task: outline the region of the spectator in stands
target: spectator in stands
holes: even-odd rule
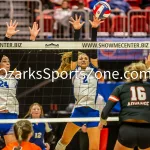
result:
[[[119,15],[125,16],[127,13],[131,8],[131,7],[128,2],[127,2],[124,0],[111,0],[109,3],[111,8],[114,12],[111,13],[110,17],[112,17],[116,14],[121,14]]]
[[[89,8],[92,9],[93,9],[94,5],[100,1],[107,1],[105,0],[88,0],[89,2]]]
[[[150,0],[142,0],[141,3],[141,7],[144,8],[150,6]]]
[[[58,6],[62,5],[63,1],[64,0],[48,0],[50,1],[57,6]]]
[[[86,8],[83,0],[79,0],[78,3],[78,5],[73,7],[75,9],[83,11],[84,10],[90,12],[91,11],[87,6]],[[76,14],[78,15],[77,12]],[[84,16],[84,18],[85,18],[85,17]]]
[[[64,0],[62,3],[61,8],[56,9],[54,13],[54,20],[55,18],[54,26],[54,30],[57,31],[58,34],[56,35],[60,34],[62,38],[63,37],[65,37],[63,36],[68,37],[69,35],[69,27],[70,27],[68,23],[69,19],[71,16],[71,10],[69,8],[69,4],[67,0]]]
[[[43,10],[48,9],[53,9],[54,7],[54,5],[53,0],[41,0],[43,6]]]

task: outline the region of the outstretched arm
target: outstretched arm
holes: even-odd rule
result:
[[[107,102],[101,114],[100,122],[99,126],[101,130],[103,127],[103,125],[107,125],[107,121],[106,121],[108,117],[108,116],[112,109],[116,104],[116,103],[120,101],[120,97],[119,97],[121,89],[119,85],[118,88],[117,86],[109,97]]]
[[[4,41],[7,41],[14,35],[18,32],[20,31],[18,30],[16,30],[18,23],[17,21],[16,23],[16,19],[13,24],[12,19],[9,24],[7,23],[6,22],[7,28],[7,29],[4,39]]]
[[[74,29],[74,41],[79,41],[80,35],[80,30],[83,25],[85,22],[80,23],[81,19],[81,15],[78,19],[77,15],[75,15],[75,19],[74,20],[71,16],[71,21],[69,21],[72,25]],[[77,50],[73,50],[72,53],[71,68],[71,70],[75,70],[76,66],[77,66],[78,52]]]
[[[91,41],[96,41],[97,39],[97,31],[100,24],[104,22],[105,21],[102,21],[94,16],[93,17],[93,21],[89,20],[90,23],[92,27],[92,36]],[[90,53],[90,60],[93,66],[98,67],[97,52],[97,50],[92,50]]]

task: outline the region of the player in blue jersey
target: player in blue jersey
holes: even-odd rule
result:
[[[50,149],[50,145],[49,144],[44,142],[44,137],[45,133],[47,133],[51,132],[52,128],[51,128],[50,124],[46,123],[33,123],[33,127],[34,133],[30,140],[30,142],[34,143],[39,146],[40,146],[42,150],[48,150]],[[39,118],[43,118],[44,116],[43,109],[41,105],[37,103],[33,103],[30,107],[28,112],[26,116],[25,115],[25,119],[27,117],[36,119]]]
[[[9,73],[10,69],[10,61],[8,57],[4,55],[0,57],[0,119],[16,119],[18,118],[19,110],[19,106],[18,101],[16,98],[16,90],[18,82],[16,78],[18,73],[16,69],[15,68],[13,72]],[[12,128],[13,124],[0,124],[0,134],[3,135],[4,135],[5,143],[7,144],[16,140],[14,136]],[[7,29],[6,34],[4,40],[6,41],[10,40],[10,38],[18,32],[20,31],[18,30],[16,30],[18,23],[19,22],[14,21],[13,23],[12,20],[11,20],[9,24],[7,22]],[[33,25],[32,30],[30,27],[30,31],[31,37],[30,35],[30,40],[34,40],[36,37],[40,29],[38,29],[38,26],[36,22],[34,22]]]
[[[84,53],[79,54],[75,49],[72,53],[71,66],[71,70],[74,71],[72,79],[75,101],[76,99],[74,111],[71,116],[72,117],[99,117],[99,110],[96,109],[97,89],[97,81],[98,81],[95,74],[98,68],[97,51],[98,50],[94,50],[88,55]],[[73,123],[67,123],[62,136],[60,140],[58,142],[56,146],[55,150],[65,150],[67,145],[69,144],[73,137],[80,128],[85,124],[86,124],[88,137],[89,137],[89,149],[92,150],[99,150],[100,133],[100,129],[98,128],[99,122],[75,122]],[[80,22],[81,17],[78,18],[76,14],[74,20],[72,17],[70,22],[73,26],[75,31],[74,36],[74,40],[78,42],[80,35],[80,30],[82,26],[85,22],[81,23]],[[102,21],[98,19],[95,17],[93,17],[93,21],[90,21],[90,22],[92,26],[92,41],[96,41],[97,35],[97,29],[100,24]],[[58,68],[59,71],[65,69],[70,65],[64,67],[62,63],[59,69]]]

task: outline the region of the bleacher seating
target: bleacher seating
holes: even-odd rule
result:
[[[111,32],[113,36],[124,36],[124,34],[128,35],[127,26],[127,17],[125,16],[117,16],[119,15],[115,16],[112,18],[112,21]]]
[[[133,36],[140,36],[138,35],[142,36],[146,36],[148,32],[148,26],[146,18],[146,16],[140,15],[134,15],[136,16],[132,16],[131,19],[131,23],[130,30]]]

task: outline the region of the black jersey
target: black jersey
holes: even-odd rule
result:
[[[113,106],[117,103],[115,102],[120,102],[121,107],[120,116],[119,114],[120,120],[120,121],[124,121],[128,119],[144,120],[150,122],[150,84],[145,82],[135,81],[137,82],[131,82],[123,84],[124,85],[117,86],[109,97],[108,101],[104,109],[103,110],[101,118],[106,119]]]

